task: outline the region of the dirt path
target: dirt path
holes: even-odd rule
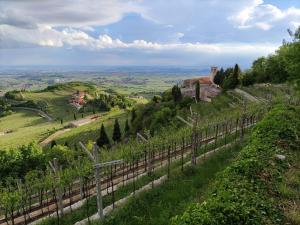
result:
[[[66,129],[60,130],[51,135],[44,140],[40,143],[40,146],[43,147],[47,145],[61,135],[71,130],[72,129],[68,128]]]

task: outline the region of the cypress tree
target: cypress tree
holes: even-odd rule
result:
[[[131,123],[133,123],[136,118],[137,114],[136,116],[136,109],[132,109],[131,114]]]
[[[195,89],[195,95],[197,102],[200,101],[200,83],[201,82],[197,81]]]
[[[52,148],[57,145],[56,141],[54,140],[52,140],[51,144],[51,148]]]
[[[236,64],[234,68],[233,75],[233,86],[236,87],[238,85],[239,81],[240,80],[238,80],[241,73],[241,71],[238,64]]]
[[[179,85],[174,85],[176,86],[173,86],[172,90],[172,94],[174,102],[178,102],[181,101],[182,97],[181,90],[178,86]]]
[[[104,125],[102,124],[100,131],[100,136],[97,140],[97,144],[100,148],[105,146],[109,146],[110,144],[110,142],[106,132],[105,129]]]
[[[125,127],[124,132],[127,136],[128,135],[130,131],[130,126],[129,125],[128,118],[125,123]]]
[[[121,133],[120,126],[118,120],[117,118],[115,121],[114,127],[112,140],[113,138],[114,142],[119,142],[121,139]]]
[[[225,78],[225,73],[223,68],[220,69],[222,70],[219,70],[214,78],[214,83],[220,86],[222,86],[223,82]]]

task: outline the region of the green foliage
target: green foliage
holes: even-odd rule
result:
[[[182,98],[181,90],[178,85],[174,85],[176,86],[173,86],[172,91],[173,101],[175,102],[179,102],[183,99]]]
[[[220,69],[222,70],[217,71],[217,73],[214,78],[214,83],[220,86],[222,86],[223,82],[225,78],[225,73],[223,68]]]
[[[278,106],[274,109],[257,125],[252,134],[251,141],[242,151],[233,165],[220,174],[210,197],[208,200],[201,204],[193,204],[185,211],[183,215],[173,218],[172,225],[186,225],[190,224],[207,225],[249,224],[253,225],[274,224],[282,224],[282,215],[273,194],[278,192],[276,183],[281,180],[282,175],[288,163],[275,160],[274,154],[279,154],[283,152],[286,154],[293,149],[299,148],[300,120],[298,116],[300,110],[292,107],[285,106]]]
[[[236,64],[234,68],[228,68],[225,72],[225,78],[221,85],[222,88],[226,90],[233,89],[239,84],[239,77],[241,73],[241,71],[238,65]]]
[[[132,124],[135,120],[137,116],[136,114],[136,110],[134,107],[131,111],[131,122]]]
[[[13,100],[21,101],[24,100],[23,96],[21,92],[22,91],[13,90],[15,91],[9,91],[5,93],[5,98]]]
[[[267,57],[261,57],[254,61],[251,69],[248,73],[252,75],[251,81],[253,79],[258,83],[268,82],[273,83],[281,83],[287,81],[292,81],[300,91],[299,81],[300,79],[299,73],[300,69],[300,41],[298,36],[300,32],[300,28],[298,28],[295,33],[289,31],[293,39],[293,41],[289,43],[284,43],[276,52],[276,53]]]
[[[152,100],[154,101],[152,102],[158,103],[162,101],[162,97],[158,95],[154,95]]]
[[[67,146],[60,145],[56,145],[51,148],[45,150],[46,160],[46,162],[51,161],[55,158],[59,159],[58,160],[59,165],[66,166],[70,164],[73,159],[74,161],[75,156],[75,152],[72,150]]]
[[[243,73],[240,77],[240,81],[242,86],[248,86],[253,85],[255,81],[254,77],[250,71],[247,71]]]
[[[124,132],[126,136],[129,135],[130,131],[130,126],[129,125],[128,118],[125,123],[125,125]]]
[[[7,151],[0,150],[0,174],[1,180],[5,180],[8,177],[23,178],[27,172],[36,169],[44,169],[44,164],[45,156],[40,147],[33,143],[26,146],[21,146],[18,150],[14,149]]]
[[[103,111],[110,111],[110,109],[117,106],[121,109],[125,109],[128,107],[132,106],[132,101],[126,98],[125,97],[125,96],[114,93],[115,94],[98,94],[97,98],[91,99],[93,100],[88,100],[86,104],[84,106],[81,111],[89,112],[95,110],[102,112]]]
[[[112,138],[114,142],[120,142],[121,140],[122,135],[121,133],[120,126],[118,120],[119,119],[115,119],[114,127],[113,131],[113,135]]]
[[[97,140],[97,145],[101,148],[105,147],[109,147],[110,143],[109,139],[105,130],[105,128],[103,124],[102,125],[100,131],[100,136]]]
[[[12,114],[12,112],[11,105],[4,99],[0,98],[0,117],[2,117]]]

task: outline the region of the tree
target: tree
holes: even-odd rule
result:
[[[113,135],[112,140],[113,138],[114,142],[119,142],[121,139],[121,133],[120,126],[118,120],[119,119],[116,119],[114,124]]]
[[[256,82],[261,83],[268,81],[269,79],[268,75],[266,73],[266,59],[265,57],[261,57],[259,58],[253,62],[252,67],[253,74]]]
[[[239,81],[239,77],[241,73],[241,71],[238,65],[236,64],[234,68],[228,68],[225,72],[225,77],[224,81],[223,81],[221,86],[224,90],[233,89],[238,85]]]
[[[235,88],[239,83],[239,77],[241,73],[241,72],[240,68],[238,64],[236,64],[234,68],[232,82],[234,83],[232,84]]]
[[[52,140],[51,144],[51,148],[52,148],[57,145],[56,141],[54,140]]]
[[[73,117],[74,115],[74,120],[77,120],[77,117],[75,113],[74,113]]]
[[[129,135],[130,131],[130,126],[129,125],[128,118],[125,123],[125,127],[124,131],[125,135]]]
[[[153,100],[152,98],[153,102],[158,103],[162,100],[162,97],[158,95],[153,96]]]
[[[172,90],[172,94],[174,102],[180,102],[182,98],[181,89],[177,86],[179,85],[174,85],[176,86],[173,86]]]
[[[214,83],[220,86],[222,86],[223,82],[225,78],[225,73],[223,68],[220,69],[222,70],[217,71],[217,73],[214,78]]]
[[[240,80],[241,81],[241,85],[246,86],[253,85],[255,80],[254,79],[254,75],[253,77],[252,71],[247,71],[243,73]]]
[[[195,96],[197,101],[200,101],[200,81],[197,81],[195,89]]]
[[[104,125],[102,124],[100,131],[100,136],[97,140],[97,145],[101,148],[106,146],[107,148],[110,144],[110,142],[106,132],[105,129]]]
[[[137,116],[136,113],[136,109],[133,108],[131,111],[131,122],[132,124],[135,120]]]

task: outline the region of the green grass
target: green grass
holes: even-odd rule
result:
[[[239,146],[216,154],[203,163],[195,167],[196,168],[190,167],[184,169],[183,173],[178,169],[172,171],[170,179],[160,187],[155,188],[148,192],[144,193],[137,197],[132,199],[123,207],[114,211],[111,215],[107,216],[103,222],[96,222],[92,224],[111,225],[115,224],[122,225],[164,225],[169,223],[169,219],[178,213],[182,212],[188,204],[205,200],[206,194],[217,173],[221,171],[229,165],[236,155],[239,150]]]
[[[286,218],[286,224],[299,225],[300,223],[300,152],[295,152],[293,155],[290,169],[284,174],[283,179],[280,185],[279,186],[280,200],[282,205],[284,205],[284,214]]]
[[[11,115],[1,118],[0,119],[0,132],[4,132],[8,130],[13,131],[0,137],[0,148],[3,149],[15,148],[21,145],[25,145],[30,143],[33,141],[39,141],[43,139],[53,132],[55,129],[59,129],[61,127],[59,123],[48,122],[44,118],[40,117],[37,113],[28,111],[21,110],[16,112]]]

